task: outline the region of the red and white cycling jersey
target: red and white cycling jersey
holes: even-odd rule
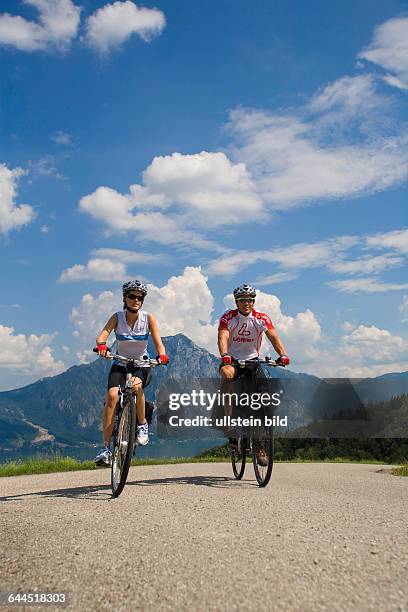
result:
[[[251,313],[246,316],[241,314],[238,309],[233,309],[225,312],[219,322],[219,329],[228,329],[230,333],[228,345],[228,353],[236,359],[242,360],[246,360],[258,357],[262,341],[263,332],[275,328],[268,315],[253,309]]]

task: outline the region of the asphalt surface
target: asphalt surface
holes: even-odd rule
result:
[[[396,477],[374,465],[330,464],[275,464],[271,484],[263,490],[258,487],[249,464],[243,481],[233,481],[230,464],[182,464],[132,468],[124,491],[118,499],[111,499],[108,470],[0,478],[0,546],[1,592],[68,593],[70,610],[184,610],[213,611],[256,610],[321,611],[408,611],[408,478]]]

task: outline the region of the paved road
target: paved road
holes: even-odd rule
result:
[[[265,489],[257,488],[251,465],[247,470],[247,479],[240,482],[231,480],[229,464],[181,464],[132,468],[128,484],[119,499],[111,499],[107,470],[0,479],[1,590],[68,591],[71,610],[220,611],[248,610],[329,611],[408,611],[408,479],[377,472],[380,466],[335,464],[276,464],[271,484]]]

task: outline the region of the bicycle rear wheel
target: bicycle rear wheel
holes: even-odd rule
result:
[[[113,441],[113,455],[111,471],[111,479],[112,493],[114,497],[119,496],[125,485],[132,457],[135,438],[136,415],[135,400],[134,395],[127,395],[124,399],[121,407],[119,406],[118,420],[115,429]]]
[[[260,487],[265,487],[269,482],[271,477],[273,465],[273,429],[271,428],[265,427],[261,429],[257,428],[252,435],[252,457],[255,475],[258,483]]]
[[[245,471],[246,461],[246,452],[247,442],[245,438],[239,437],[237,440],[237,448],[231,451],[231,459],[233,472],[236,479],[240,480],[243,476]]]

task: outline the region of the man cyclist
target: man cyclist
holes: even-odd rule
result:
[[[221,358],[220,371],[221,377],[225,382],[235,380],[239,373],[245,375],[245,371],[233,362],[239,360],[250,360],[259,358],[259,353],[263,338],[263,332],[267,336],[279,356],[275,363],[284,366],[289,365],[290,360],[275,328],[268,315],[255,309],[254,305],[257,291],[249,285],[245,284],[236,288],[233,293],[237,309],[228,309],[220,319],[218,331],[218,346]],[[229,447],[236,445],[236,439],[229,436]]]
[[[126,376],[129,371],[133,374],[134,390],[136,397],[137,428],[136,437],[136,444],[144,445],[148,443],[148,427],[145,417],[145,399],[143,390],[149,383],[151,379],[151,368],[148,362],[147,344],[150,332],[161,364],[167,364],[169,360],[162,342],[157,322],[153,315],[141,309],[144,299],[147,294],[147,288],[142,282],[135,280],[123,284],[122,290],[124,305],[124,309],[112,315],[98,336],[96,342],[96,347],[99,355],[105,357],[108,350],[106,342],[111,332],[115,332],[117,344],[117,354],[135,360],[135,365],[125,365],[118,361],[114,361],[109,374],[107,395],[104,408],[103,421],[103,447],[94,461],[99,465],[110,465],[112,456],[109,446],[114,424],[115,411],[118,400],[119,386],[123,387],[126,381]]]

